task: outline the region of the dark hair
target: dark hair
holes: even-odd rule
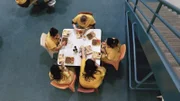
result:
[[[58,30],[56,28],[52,27],[50,30],[50,36],[54,37],[55,36],[58,34]]]
[[[80,19],[81,22],[86,22],[87,20],[87,16],[86,15],[82,15]]]
[[[62,71],[59,69],[58,65],[52,65],[50,69],[51,74],[53,75],[53,79],[57,80],[61,80],[62,77],[61,74]]]
[[[117,47],[119,42],[119,40],[115,38],[107,38],[107,42],[106,42],[108,46],[110,46],[112,48]]]
[[[89,80],[91,78],[95,79],[94,75],[97,71],[97,67],[98,68],[95,64],[95,61],[91,60],[92,59],[87,59],[85,65],[85,71],[84,69],[85,73],[84,75],[86,80]]]

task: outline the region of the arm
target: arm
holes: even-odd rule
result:
[[[84,47],[82,47],[82,59],[85,59],[86,58],[85,51]]]
[[[84,71],[86,58],[85,53],[84,47],[81,47],[81,50],[82,54],[81,52],[82,56],[81,64],[80,71],[80,76],[82,76]]]
[[[90,18],[91,20],[91,24],[90,22],[89,28],[94,29],[95,27],[96,22],[93,16],[91,16]]]
[[[91,29],[95,29],[95,23],[91,25],[87,28]]]
[[[64,45],[65,47],[65,43],[67,42],[63,41],[61,45],[60,43],[57,47],[53,48],[53,51],[59,51]]]
[[[78,14],[72,21],[72,22],[73,27],[76,31],[77,29],[76,25],[79,18]]]
[[[74,22],[73,24],[72,24],[74,29],[77,30],[77,28]]]
[[[50,80],[53,80],[53,77],[51,73],[49,71],[49,76]]]

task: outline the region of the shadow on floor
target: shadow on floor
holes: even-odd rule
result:
[[[30,12],[30,15],[33,16],[41,16],[47,13],[48,8],[48,7],[47,3],[43,2],[40,2],[39,5],[35,6],[33,6]],[[62,3],[57,3],[55,4],[55,8],[50,9],[52,10],[51,13],[49,13],[47,14],[55,13],[56,12],[60,14],[64,14],[67,10],[67,6],[73,1],[71,0],[65,0],[61,1],[58,1]]]
[[[74,93],[71,92],[69,89],[61,90],[61,89],[57,89],[57,88],[52,87],[51,92],[49,93],[49,97],[48,97],[50,101],[69,101],[69,99]],[[59,96],[61,96],[59,97]],[[61,97],[61,98],[60,98]]]
[[[112,65],[106,64],[105,64],[104,68],[105,66],[106,70],[105,81],[112,85],[115,84],[117,80],[121,80],[123,77],[125,71],[124,68],[124,63],[122,62],[119,64],[119,68],[117,72],[115,69]]]
[[[66,13],[67,9],[67,8],[72,2],[72,0],[60,0],[62,1],[58,1],[62,3],[57,3],[57,5],[55,5],[55,9],[59,9],[56,11],[58,14],[62,14]]]
[[[40,64],[47,65],[45,66],[49,67],[53,64],[56,64],[56,60],[51,58],[47,51],[45,49],[40,55]]]
[[[36,5],[31,8],[30,13],[31,16],[40,16],[46,14],[45,10],[47,10],[47,4],[43,2],[42,2],[40,3],[38,4],[40,5]]]
[[[95,93],[91,93],[87,94],[83,93],[78,93],[78,101],[86,101],[84,100],[88,101],[101,101],[102,99],[100,98],[102,97],[98,95],[100,94]],[[88,97],[88,100],[87,99]]]

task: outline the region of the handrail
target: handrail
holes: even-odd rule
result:
[[[175,34],[179,39],[180,37],[180,32],[178,32],[173,26],[169,26],[171,25],[159,15],[155,12],[148,6],[143,2],[145,1],[139,0],[154,14],[163,24],[164,24]],[[161,8],[162,3],[158,5],[160,5]],[[148,31],[150,28],[147,29],[147,30]],[[159,9],[160,11],[160,8]],[[155,20],[155,19],[154,18],[154,20]]]
[[[178,14],[180,14],[180,8],[177,7],[164,0],[159,0],[161,3],[174,11]]]
[[[135,71],[136,75],[135,73],[135,81],[139,84],[135,86],[137,87],[132,87],[131,83],[132,84],[131,78],[132,80],[131,70],[132,66],[131,68],[131,56],[130,51],[131,49],[130,44],[130,40],[129,35],[130,37],[129,30],[128,17],[129,11],[127,11],[126,14],[126,23],[127,27],[126,25],[127,34],[127,38],[128,44],[127,42],[128,50],[128,60],[129,74],[129,87],[134,90],[134,89],[139,90],[158,90],[155,88],[138,88],[142,83],[150,77],[153,73],[151,71],[142,81],[138,81],[137,79],[137,75],[136,77],[137,74],[137,71]],[[136,53],[135,42],[134,44],[135,40],[134,26],[136,23],[135,21],[132,25],[133,34],[132,32],[133,36],[133,42],[134,40],[133,44],[133,48],[134,60],[134,66],[133,64],[135,70],[136,68]]]
[[[134,59],[133,57],[134,63],[134,68],[135,72],[134,75],[136,76],[134,76],[136,83],[138,80],[137,79],[137,75],[136,77],[137,73],[137,69],[136,58],[136,50],[135,37],[135,32],[134,34],[136,22],[135,21],[132,25],[132,32],[133,46],[133,55]],[[138,82],[138,83],[139,83],[140,82]]]
[[[180,84],[179,79],[176,73],[173,72],[175,71],[171,68],[168,67],[171,67],[170,62],[169,64],[168,60],[162,52],[162,51],[161,49],[152,37],[151,35],[148,35],[150,42],[152,42],[152,44],[159,55],[159,56],[167,70],[167,71],[172,78],[172,79],[175,84],[175,85],[179,92],[180,92],[179,86]],[[129,42],[130,38],[129,40],[129,30],[128,19],[127,21],[128,16],[130,16],[130,18],[131,20],[131,15],[129,15],[129,14],[130,11],[126,11],[126,21],[127,27],[126,25],[127,37],[127,42]],[[136,86],[135,88],[130,85],[131,81],[131,77],[132,79],[131,75],[133,74],[130,73],[131,71],[132,66],[131,63],[132,65],[131,61],[128,61],[129,75],[129,87],[132,89],[136,89]],[[128,60],[131,60],[130,48],[130,44],[131,43],[127,43],[128,47]],[[145,28],[140,21],[138,17],[137,19],[139,23],[140,22],[141,25],[143,27],[144,33],[148,34],[145,30]],[[131,12],[136,13],[134,12],[133,11],[133,7],[130,7],[130,8]],[[148,18],[146,19],[148,23],[149,22],[150,22]],[[155,26],[152,25],[151,27],[154,29]],[[126,2],[129,7],[131,5],[127,3],[129,2]],[[135,17],[137,17],[136,14]],[[142,13],[141,11],[140,13]],[[156,33],[158,33],[157,31]]]
[[[160,36],[160,33],[157,29],[153,24],[157,16],[158,19],[160,19],[160,21],[166,25],[179,39],[180,37],[180,32],[179,32],[173,27],[169,25],[170,24],[166,22],[168,21],[166,21],[160,16],[158,14],[163,4],[161,3],[163,2],[160,2],[156,10],[156,12],[155,12],[141,0],[136,0],[136,2],[139,1],[149,9],[154,15],[150,22],[150,24],[148,20],[144,15],[145,14],[142,14],[142,15],[148,23],[149,25],[147,29],[147,34],[149,31],[151,27],[155,32],[160,38],[160,39],[170,52],[174,58],[177,62],[179,65],[180,63],[180,59],[176,54],[174,50],[175,49],[172,49],[168,43],[162,36],[161,34]],[[137,6],[137,2],[134,7],[134,12],[137,8],[139,12],[140,11],[140,13],[142,13],[144,12],[141,12],[138,7],[135,6]]]

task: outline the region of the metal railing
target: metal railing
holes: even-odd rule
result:
[[[162,5],[166,6],[170,9],[178,14],[180,14],[180,9],[163,0],[159,0],[159,4],[156,10],[157,11],[155,11],[144,2],[145,1],[140,0],[136,0],[134,4],[134,6],[132,11],[133,11],[135,14],[137,9],[143,17],[148,23],[148,26],[146,30],[145,28],[146,33],[150,34],[149,33],[150,29],[152,28],[157,35],[160,39],[170,52],[179,65],[180,65],[180,59],[172,48],[164,38],[161,34],[159,30],[153,25],[155,21],[156,17],[157,18],[173,33],[177,38],[180,38],[180,32],[175,28],[172,26],[163,18],[158,14],[161,9]],[[134,74],[135,78],[134,79],[137,84],[135,87],[132,87],[131,82],[131,66],[129,66],[129,86],[131,89],[148,90],[154,90],[154,88],[139,88],[139,86],[145,82],[153,73],[151,72],[147,75],[140,81],[137,80],[136,61],[136,56],[134,56]],[[140,2],[148,9],[153,13],[153,18],[151,20],[147,18],[140,8],[138,7],[138,3]],[[129,30],[128,17],[129,11],[127,11],[126,14],[127,36],[127,40],[129,43]],[[135,34],[134,31],[135,28],[134,27],[136,23],[133,23],[132,26],[132,36],[134,39],[133,35]],[[130,46],[128,43],[128,58],[131,59],[130,52]],[[135,50],[135,43],[133,43],[133,54],[136,55]],[[131,65],[131,61],[129,59],[129,65]],[[127,4],[128,2],[130,0],[127,0]],[[170,67],[170,64],[169,65]]]
[[[158,29],[153,25],[156,18],[157,18],[171,31],[172,31],[173,34],[179,38],[180,38],[180,33],[177,29],[172,26],[163,18],[158,14],[161,9],[162,5],[164,5],[168,7],[170,9],[178,14],[180,14],[180,9],[172,5],[166,1],[162,0],[158,0],[160,1],[157,8],[155,12],[154,12],[152,8],[147,5],[144,1],[140,0],[136,0],[135,4],[134,5],[134,11],[133,9],[134,13],[137,9],[148,23],[148,28],[146,30],[148,34],[151,28],[152,28],[158,36],[163,43],[167,48],[172,55],[179,65],[180,65],[180,59],[177,54],[176,54],[174,50],[163,37]],[[138,6],[138,2],[140,2],[153,13],[153,17],[151,21],[147,18]]]
[[[132,76],[131,71],[132,69],[131,64],[131,60],[130,49],[131,51],[130,43],[130,39],[129,35],[130,37],[129,29],[128,14],[129,13],[127,10],[126,15],[126,22],[127,28],[126,26],[127,30],[126,28],[127,32],[127,37],[128,45],[127,43],[128,49],[128,56],[129,62],[128,60],[129,64],[128,62],[129,66],[129,86],[131,89],[142,90],[159,90],[156,88],[145,88],[139,87],[144,84],[146,85],[147,84],[155,84],[153,83],[146,83],[144,82],[148,80],[147,79],[153,75],[153,72],[148,73],[140,82],[137,78],[137,71],[136,56],[136,51],[135,36],[135,27],[136,23],[135,21],[132,25],[132,32],[133,48],[133,55],[134,71],[134,79],[137,84],[134,88],[132,85],[132,83],[131,79],[132,81]]]
[[[162,4],[166,6],[170,9],[172,9],[172,11],[177,12],[175,13],[180,14],[180,8],[178,8],[168,2],[164,0],[159,0]]]

